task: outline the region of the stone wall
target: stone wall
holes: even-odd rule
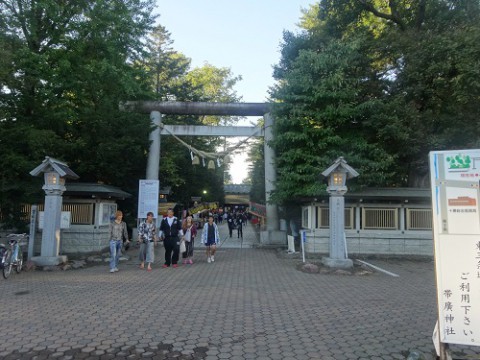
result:
[[[81,228],[77,227],[72,227],[69,229],[62,230],[61,244],[60,249],[61,254],[71,255],[69,254],[95,253],[103,251],[109,248],[109,225],[97,227],[95,230],[94,226],[90,226],[88,230],[86,225]]]
[[[61,230],[61,236],[60,255],[76,255],[105,252],[103,251],[109,251],[109,225],[99,227],[84,225],[75,225],[70,228]],[[40,255],[42,237],[42,233],[38,230],[35,237],[34,252],[35,257]],[[135,228],[131,231],[133,231],[132,239],[137,240],[137,229]]]
[[[78,225],[76,226],[72,226],[68,229],[62,229],[61,232],[60,255],[70,255],[81,254],[98,253],[109,249],[109,229],[108,225],[95,228],[94,226],[84,225]],[[42,232],[37,230],[34,241],[34,256],[39,256],[41,251]]]
[[[374,255],[409,256],[429,256],[433,257],[433,240],[431,231],[358,231],[350,231],[346,230],[347,250],[349,256]],[[310,253],[329,254],[329,230],[317,230],[306,232],[307,241],[305,244],[305,252]],[[296,251],[301,251],[301,249],[296,249]]]

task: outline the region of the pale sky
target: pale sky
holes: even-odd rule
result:
[[[273,65],[280,61],[280,46],[283,30],[298,31],[296,24],[300,21],[302,8],[308,8],[315,0],[169,0],[157,0],[157,11],[160,15],[158,22],[170,32],[174,50],[181,52],[192,60],[192,68],[201,66],[206,62],[217,67],[225,67],[230,68],[234,76],[242,75],[242,80],[234,88],[244,102],[265,102],[268,98],[268,88],[275,83],[272,77]],[[240,184],[247,175],[246,152],[235,156],[230,171],[233,183]],[[248,118],[241,125],[248,125],[256,118]]]

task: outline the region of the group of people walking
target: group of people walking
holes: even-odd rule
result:
[[[138,237],[137,241],[140,246],[138,258],[140,262],[139,269],[147,269],[150,273],[154,259],[154,248],[159,241],[163,241],[165,252],[165,260],[162,266],[164,268],[172,267],[177,269],[180,252],[182,246],[182,252],[183,264],[193,264],[193,256],[194,242],[198,232],[191,216],[187,216],[183,222],[173,215],[173,209],[168,209],[167,213],[167,217],[163,218],[157,231],[154,219],[154,215],[151,211],[147,213],[147,218],[140,225],[138,229]],[[123,212],[117,211],[115,215],[115,219],[110,225],[110,251],[111,255],[110,264],[110,273],[118,272],[118,266],[123,240],[126,239],[125,244],[130,244],[126,224],[123,220]],[[211,263],[215,261],[216,246],[220,243],[220,239],[218,227],[214,220],[213,216],[209,216],[208,221],[205,225],[201,234],[201,241],[205,245],[207,258],[207,262]]]
[[[233,231],[233,230],[237,230],[237,238],[242,238],[243,240],[243,225],[244,227],[247,221],[247,216],[242,212],[231,212],[233,213],[228,212],[226,218],[228,224],[229,232],[230,239],[232,237]]]

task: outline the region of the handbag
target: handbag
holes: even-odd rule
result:
[[[186,246],[185,241],[181,241],[180,244],[180,253],[182,253],[186,252]]]

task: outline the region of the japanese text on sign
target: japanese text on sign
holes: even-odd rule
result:
[[[139,180],[139,189],[138,212],[138,218],[146,218],[148,212],[152,212],[154,214],[154,218],[157,218],[158,211],[159,193],[159,180]]]
[[[480,195],[480,150],[435,151],[430,153],[430,169],[431,177],[435,254],[440,340],[445,343],[472,345],[480,346],[480,213],[479,209]]]

